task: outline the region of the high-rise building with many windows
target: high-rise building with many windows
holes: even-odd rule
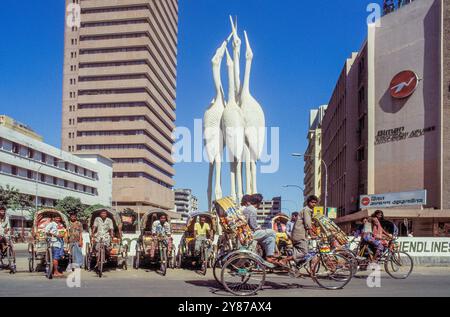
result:
[[[66,0],[67,17],[71,18],[79,12],[80,24],[66,23],[65,40],[62,139],[63,150],[78,153],[99,153],[113,160],[113,200],[120,210],[127,208],[145,210],[146,206],[153,208],[174,209],[173,178],[175,172],[171,155],[173,141],[171,134],[175,127],[178,14],[178,0]]]

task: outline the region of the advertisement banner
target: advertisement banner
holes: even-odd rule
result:
[[[416,191],[397,193],[391,193],[372,195],[364,195],[360,196],[360,209],[388,207],[420,206],[422,205],[426,205],[427,201],[427,190],[420,190]]]
[[[337,208],[327,208],[328,210],[327,214],[329,219],[336,219],[337,217]]]
[[[324,207],[315,207],[314,210],[314,216],[323,216],[324,214]]]

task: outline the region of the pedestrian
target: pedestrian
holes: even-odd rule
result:
[[[59,272],[59,262],[64,256],[64,238],[66,237],[67,233],[62,223],[62,219],[60,215],[52,217],[51,223],[48,223],[44,230],[46,234],[50,237],[51,246],[52,250],[53,266],[53,277],[61,277],[64,275]]]
[[[297,220],[299,213],[297,212],[293,212],[295,213],[292,213],[290,221],[287,223],[286,228],[286,233],[289,238],[289,239],[293,239],[291,237],[293,228],[295,223]]]
[[[292,230],[291,237],[293,243],[294,249],[293,257],[296,263],[300,263],[304,262],[308,260],[308,254],[309,250],[308,243],[309,239],[308,235],[310,236],[314,236],[312,229],[312,217],[313,211],[316,206],[318,202],[318,197],[312,195],[307,198],[306,206],[299,212],[296,220]]]
[[[253,238],[258,242],[265,252],[266,260],[270,263],[280,266],[284,265],[284,263],[275,258],[276,240],[276,231],[269,229],[263,230],[257,223],[257,211],[263,199],[262,195],[258,194],[250,195],[246,195],[242,198],[241,205],[245,207],[243,213],[246,218],[248,224],[253,233]]]
[[[76,212],[70,212],[69,215],[70,215],[69,230],[68,234],[69,238],[69,249],[71,253],[73,263],[77,269],[83,267],[84,260],[82,252],[83,244],[83,237],[82,235],[83,231],[83,227],[80,221],[78,221],[77,214]]]

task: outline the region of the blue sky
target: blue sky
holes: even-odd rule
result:
[[[201,118],[214,93],[210,64],[210,60],[216,49],[230,32],[228,14],[238,15],[240,31],[247,29],[255,56],[253,62],[251,88],[252,93],[265,109],[268,126],[280,127],[280,167],[278,173],[259,175],[259,191],[267,198],[280,195],[286,200],[282,203],[284,211],[293,211],[299,207],[303,200],[298,189],[282,189],[283,184],[302,184],[303,168],[302,161],[291,157],[291,152],[305,152],[309,109],[327,103],[346,58],[354,51],[359,50],[366,36],[367,4],[375,1],[351,0],[306,1],[290,0],[180,0],[177,96],[177,125],[193,129],[194,118]],[[9,9],[0,11],[0,113],[4,113],[31,126],[44,137],[46,142],[60,147],[64,21],[64,0],[34,1],[2,0],[2,7]],[[208,168],[206,163],[182,163],[176,165],[176,187],[191,188],[199,198],[201,208],[206,209],[206,187]],[[228,166],[224,171],[224,191],[228,192],[229,185]]]

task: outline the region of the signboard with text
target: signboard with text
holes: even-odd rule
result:
[[[420,190],[416,191],[397,193],[390,193],[374,195],[366,195],[360,196],[360,209],[390,207],[418,206],[426,205],[427,197],[427,190]]]

